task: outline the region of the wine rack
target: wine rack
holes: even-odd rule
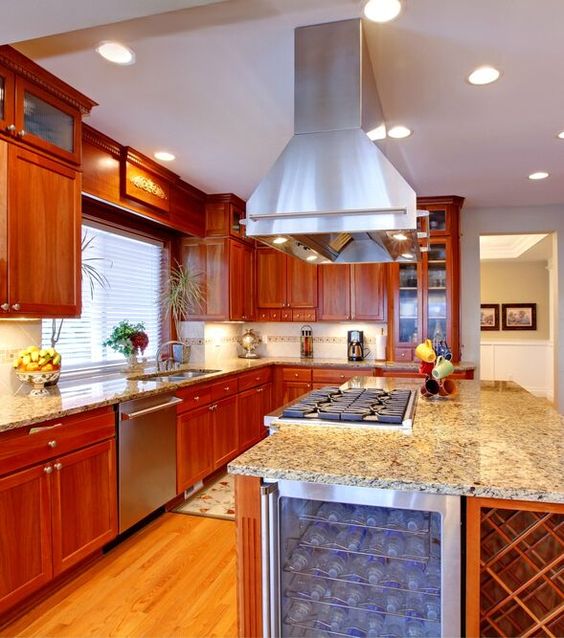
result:
[[[467,505],[467,637],[543,637],[558,638],[564,636],[564,505],[490,499],[469,499]]]

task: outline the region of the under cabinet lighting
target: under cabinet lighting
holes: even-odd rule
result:
[[[395,139],[403,139],[408,137],[412,134],[412,130],[402,125],[397,125],[399,126],[395,126],[388,130],[388,136]]]
[[[154,153],[155,160],[156,159],[162,161],[168,162],[173,161],[176,159],[175,155],[169,152],[165,151],[158,151]]]
[[[403,233],[399,232],[393,235],[393,238],[398,241],[405,241],[409,238]]]
[[[118,42],[112,41],[102,41],[96,48],[96,52],[105,59],[115,64],[122,65],[132,65],[135,61],[135,54],[132,49]]]
[[[401,11],[402,7],[400,0],[368,0],[364,8],[364,14],[366,18],[374,22],[383,23],[391,21],[398,16]]]
[[[288,240],[288,238],[280,236],[278,237],[277,237],[273,240],[273,244],[280,245],[286,243]]]
[[[310,255],[305,259],[308,261],[313,261],[317,260],[318,256],[316,255]]]
[[[469,83],[475,85],[486,85],[494,82],[498,80],[501,74],[499,70],[489,65],[485,65],[477,68],[467,77]]]
[[[414,255],[411,253],[402,253],[401,256],[402,258],[407,259],[414,259]]]
[[[548,176],[549,178],[549,173],[544,171],[539,171],[533,173],[528,176],[529,179],[534,181],[546,179]]]

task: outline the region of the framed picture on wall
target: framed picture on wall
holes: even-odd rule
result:
[[[480,327],[482,331],[491,331],[500,329],[499,312],[499,304],[481,304],[480,321]]]
[[[536,303],[526,303],[524,304],[502,304],[502,330],[537,330],[536,319]]]

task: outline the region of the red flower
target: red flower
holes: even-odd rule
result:
[[[139,351],[143,354],[149,342],[149,339],[147,335],[144,331],[139,331],[130,336],[130,340],[133,347],[136,352]]]

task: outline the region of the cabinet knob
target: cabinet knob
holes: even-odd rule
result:
[[[58,462],[56,463],[55,463],[53,467],[58,471],[60,471],[61,470],[63,466],[62,463]]]
[[[200,400],[200,396],[194,396],[193,399],[194,401],[198,401]]]
[[[345,378],[345,375],[341,374],[340,377],[341,379]]]
[[[56,448],[57,446],[57,442],[56,440],[52,440],[48,442],[48,446],[51,448]]]
[[[15,311],[19,311],[21,308],[20,304],[18,303],[16,303],[12,305],[12,309]]]
[[[211,411],[216,410],[218,406],[216,405],[218,404],[215,404],[209,407],[210,412]]]
[[[7,126],[5,130],[10,133],[13,133],[16,129],[16,128],[15,124],[11,124]]]
[[[293,375],[297,378],[299,376],[298,373],[296,373]]]
[[[21,138],[25,136],[26,132],[24,129],[21,129],[21,130],[17,132],[17,136]]]
[[[47,466],[43,468],[43,471],[47,474],[53,473],[52,472],[53,468],[51,467],[53,466]]]
[[[225,386],[224,389],[224,391],[228,391],[230,390],[230,386]]]
[[[3,303],[0,307],[2,311],[6,311],[5,312],[9,311],[10,307],[11,306],[7,303]]]

